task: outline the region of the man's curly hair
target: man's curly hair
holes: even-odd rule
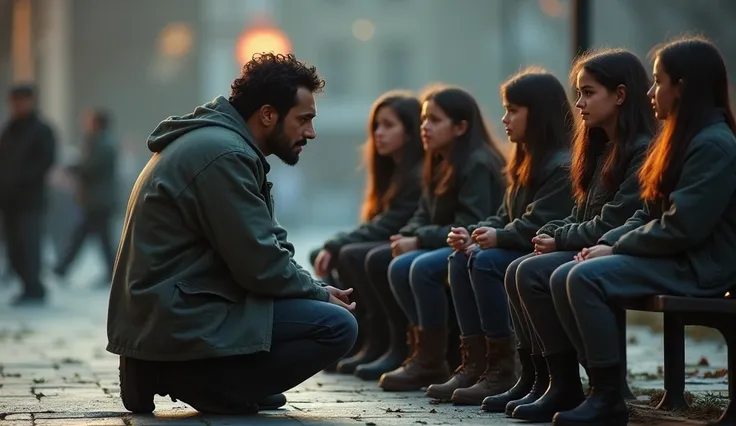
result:
[[[242,68],[240,76],[232,82],[229,101],[246,120],[264,105],[269,105],[276,109],[282,119],[296,103],[296,95],[298,88],[303,87],[314,93],[320,93],[324,87],[325,81],[318,76],[315,66],[309,66],[297,60],[293,54],[258,53],[254,55]]]

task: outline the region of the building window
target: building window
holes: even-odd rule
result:
[[[386,45],[380,55],[379,62],[382,68],[381,75],[381,85],[383,90],[400,89],[410,88],[412,81],[411,74],[412,74],[410,57],[412,50],[407,46],[399,42],[394,42]]]
[[[318,72],[322,75],[326,82],[325,95],[332,97],[341,97],[349,94],[352,74],[350,67],[352,63],[350,56],[350,50],[346,42],[340,41],[333,41],[325,43],[321,50],[319,57],[320,59],[317,65]]]

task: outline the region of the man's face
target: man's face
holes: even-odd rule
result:
[[[34,103],[33,98],[26,96],[11,96],[10,100],[11,114],[12,118],[20,118],[28,116],[33,111]]]
[[[316,109],[314,95],[307,89],[303,88],[299,88],[296,95],[297,102],[284,117],[280,117],[278,122],[271,133],[267,138],[265,143],[269,151],[280,159],[286,164],[292,166],[296,165],[299,159],[299,155],[306,144],[308,140],[314,139],[316,135],[313,125],[313,119],[316,115]]]

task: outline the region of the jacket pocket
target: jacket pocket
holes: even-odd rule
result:
[[[240,300],[236,295],[218,288],[204,288],[185,282],[177,282],[172,296],[171,311],[173,323],[174,338],[178,340],[201,339],[206,339],[215,335],[221,326],[226,321],[230,308]]]

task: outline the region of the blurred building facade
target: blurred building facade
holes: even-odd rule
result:
[[[0,0],[0,91],[15,81],[34,80],[39,87],[43,112],[55,124],[64,147],[62,161],[73,155],[81,135],[76,120],[83,108],[101,106],[113,111],[121,141],[121,159],[128,186],[150,155],[143,141],[159,120],[171,115],[183,114],[219,94],[226,95],[246,50],[282,41],[300,58],[316,65],[327,82],[325,93],[318,100],[317,139],[307,147],[297,168],[287,168],[273,160],[277,205],[282,221],[290,226],[352,223],[357,217],[363,182],[358,149],[365,139],[367,114],[374,99],[387,89],[402,88],[417,90],[432,82],[446,82],[464,87],[476,95],[493,127],[498,128],[502,108],[497,89],[506,77],[526,65],[542,65],[565,81],[571,55],[570,0],[210,0]],[[693,29],[716,40],[731,64],[732,79],[736,79],[736,46],[728,41],[736,38],[736,2],[725,0],[592,0],[593,45],[627,46],[644,57],[650,48],[667,37]],[[250,47],[244,46],[243,33],[261,28],[281,31],[285,39],[256,31]],[[0,105],[0,117],[6,117],[6,105]]]

